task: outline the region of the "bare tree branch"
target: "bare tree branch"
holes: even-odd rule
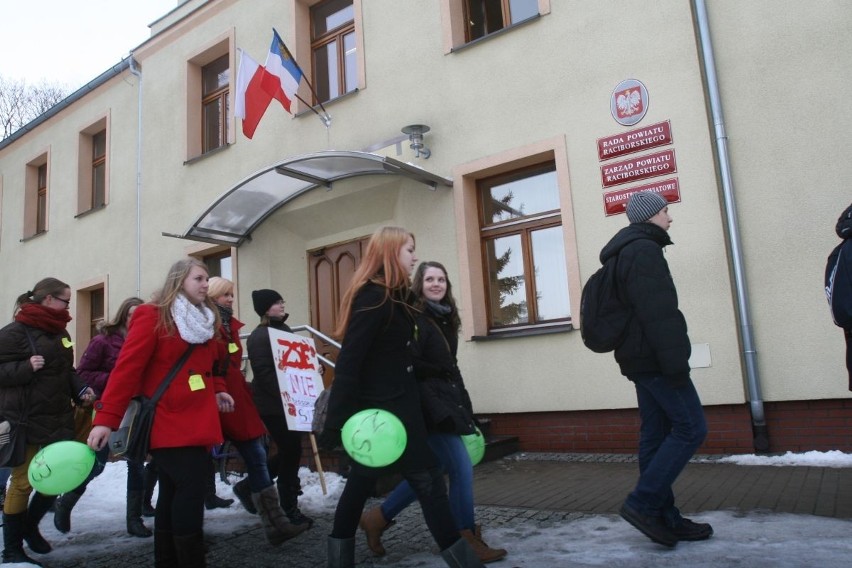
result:
[[[68,87],[58,84],[51,84],[44,80],[33,86],[27,85],[25,81],[8,79],[0,75],[0,126],[2,130],[0,134],[0,139],[5,139],[21,127],[39,116],[67,97],[71,93]]]

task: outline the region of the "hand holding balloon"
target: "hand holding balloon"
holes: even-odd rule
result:
[[[28,472],[28,479],[32,487],[44,495],[57,495],[71,491],[80,485],[89,475],[95,463],[95,452],[84,444],[74,441],[61,441],[46,446],[36,453],[29,465]]]

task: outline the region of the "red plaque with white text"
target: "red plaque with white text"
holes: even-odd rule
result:
[[[669,175],[677,171],[674,149],[670,149],[609,164],[600,167],[602,184],[604,188],[658,176]]]
[[[671,178],[666,180],[658,181],[649,184],[608,192],[603,194],[606,217],[626,212],[625,211],[627,202],[632,194],[641,191],[649,190],[658,193],[662,196],[670,203],[675,203],[681,201],[678,178]]]
[[[599,160],[602,161],[660,146],[671,144],[673,140],[670,121],[664,121],[659,123],[598,139],[597,143]]]

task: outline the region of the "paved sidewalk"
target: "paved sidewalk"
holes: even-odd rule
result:
[[[477,518],[490,530],[508,526],[518,530],[571,522],[598,515],[614,515],[637,479],[638,467],[633,456],[549,454],[515,454],[504,459],[482,464],[475,469],[475,495]],[[718,463],[709,458],[690,462],[674,488],[684,514],[722,510],[747,511],[760,510],[852,519],[852,468],[746,466]],[[258,523],[248,522],[245,529],[232,534],[208,530],[209,551],[207,564],[212,567],[239,567],[312,568],[326,566],[326,539],[332,523],[331,513],[315,515],[316,523],[310,531],[278,548],[268,546]],[[397,518],[397,523],[385,533],[384,541],[389,552],[385,558],[374,559],[367,548],[361,532],[356,539],[356,559],[360,566],[394,566],[411,556],[428,551],[438,553],[421,519],[419,507],[412,506]],[[153,541],[114,536],[121,539],[121,545],[111,549],[106,545],[103,553],[63,563],[52,561],[49,555],[39,557],[47,566],[85,568],[153,566]],[[502,568],[514,568],[511,556],[498,564]]]

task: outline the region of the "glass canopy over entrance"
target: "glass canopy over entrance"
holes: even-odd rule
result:
[[[298,196],[317,187],[331,188],[333,182],[356,176],[373,175],[400,175],[427,185],[433,190],[439,185],[452,186],[452,180],[433,174],[418,167],[387,157],[371,153],[354,151],[324,151],[291,158],[269,166],[247,177],[232,187],[208,207],[183,234],[162,233],[169,236],[234,247],[238,247],[251,237],[252,232],[267,218],[278,209]]]

